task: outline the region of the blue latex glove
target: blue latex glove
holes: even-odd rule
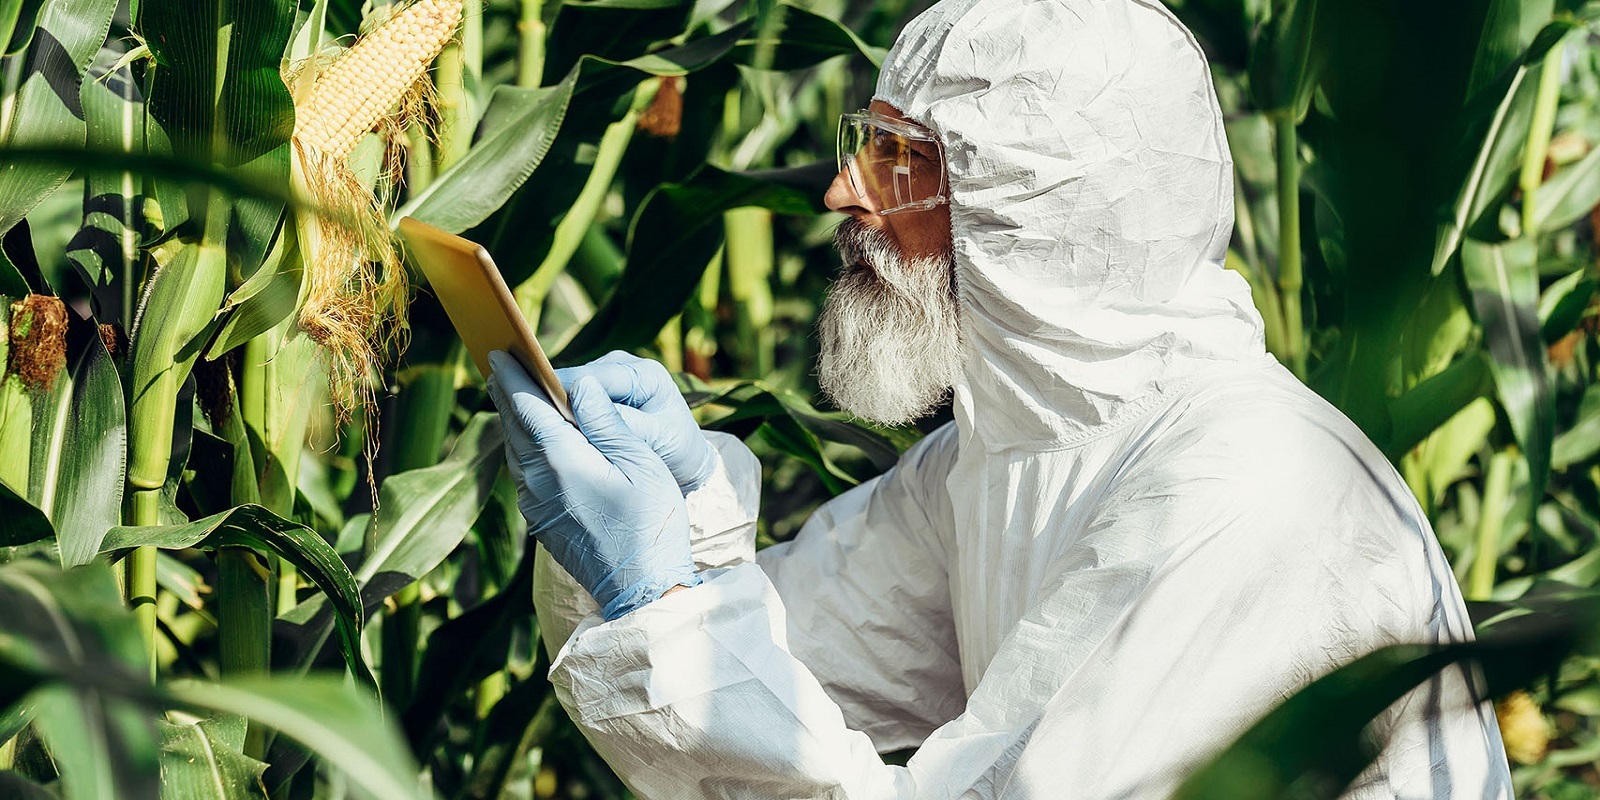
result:
[[[558,377],[568,389],[581,377],[592,377],[600,383],[612,401],[619,404],[619,413],[632,430],[646,442],[668,467],[683,493],[687,494],[702,485],[715,472],[716,452],[706,440],[670,374],[660,363],[621,351],[614,351],[588,364],[555,370]]]
[[[546,547],[557,562],[591,593],[607,620],[613,620],[655,600],[674,586],[699,584],[692,560],[689,527],[684,498],[664,462],[627,426],[599,383],[592,378],[576,379],[568,392],[577,428],[565,421],[513,356],[497,350],[489,356],[493,373],[487,384],[506,429],[507,459],[518,485],[519,506],[535,538]]]

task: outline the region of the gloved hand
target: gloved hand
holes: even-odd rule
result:
[[[513,476],[518,479],[519,506],[535,538],[548,549],[554,559],[592,594],[606,619],[611,621],[657,599],[676,585],[694,586],[700,582],[691,557],[689,523],[684,498],[666,465],[626,424],[597,380],[585,376],[574,381],[568,391],[577,428],[566,422],[514,358],[498,350],[489,356],[493,373],[487,384],[506,429],[507,457]]]
[[[705,439],[670,374],[660,363],[621,351],[614,351],[588,364],[556,370],[557,376],[569,390],[575,381],[586,376],[597,379],[613,402],[620,404],[618,411],[628,425],[666,464],[684,494],[691,492],[712,476],[717,463],[715,451]]]

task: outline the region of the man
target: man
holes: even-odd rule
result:
[[[826,200],[849,217],[837,236],[845,267],[822,318],[822,384],[846,410],[890,422],[918,416],[953,389],[955,419],[910,450],[893,470],[821,507],[793,542],[752,553],[759,470],[738,441],[701,434],[661,368],[622,354],[565,372],[579,426],[566,425],[511,360],[497,358],[492,389],[507,422],[512,469],[524,483],[522,509],[543,546],[537,602],[558,695],[593,745],[643,798],[1161,798],[1269,708],[1324,672],[1387,643],[1468,640],[1471,630],[1447,564],[1406,486],[1358,429],[1266,356],[1245,281],[1221,268],[1231,226],[1231,162],[1205,60],[1187,31],[1155,0],[945,0],[908,25],[886,60],[872,107],[843,124],[844,165]],[[1389,710],[1376,724],[1386,748],[1348,794],[1356,798],[1511,797],[1499,733],[1467,670],[1451,667]],[[877,753],[918,747],[906,767],[885,765]]]

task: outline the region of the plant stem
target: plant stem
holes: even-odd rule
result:
[[[1535,108],[1525,150],[1519,183],[1522,194],[1522,236],[1533,238],[1537,236],[1539,223],[1535,200],[1542,185],[1560,99],[1561,69],[1565,44],[1561,42],[1552,47],[1545,57],[1542,67]]]
[[[443,362],[415,367],[404,374],[395,412],[395,429],[406,432],[392,444],[391,475],[438,464],[455,402],[456,361],[464,354],[463,346],[458,342],[453,344]],[[381,676],[383,695],[391,707],[403,709],[410,703],[414,692],[421,617],[419,580],[403,588],[393,597],[394,605],[383,621],[381,632],[382,665]]]
[[[638,115],[654,96],[654,87],[659,85],[659,80],[651,79],[642,83],[630,109],[622,118],[608,127],[601,139],[593,167],[578,197],[557,225],[550,250],[531,276],[514,290],[516,299],[533,329],[537,331],[543,301],[558,276],[564,271],[592,225],[615,178],[618,168],[636,130]]]
[[[1513,450],[1495,452],[1490,459],[1480,513],[1477,544],[1465,594],[1467,600],[1488,600],[1494,589],[1502,531],[1510,499],[1510,483],[1512,470],[1519,457]]]
[[[517,27],[519,39],[517,86],[527,88],[533,88],[541,85],[544,65],[546,28],[542,18],[543,10],[543,0],[521,0],[521,12]]]
[[[771,212],[763,208],[739,208],[724,213],[726,240],[724,253],[728,274],[728,288],[735,305],[739,338],[745,345],[750,368],[756,376],[766,376],[774,369],[775,344],[771,327],[774,303],[771,285],[773,266],[773,233]]]
[[[1277,196],[1280,228],[1278,286],[1280,304],[1283,314],[1283,352],[1277,354],[1302,381],[1306,376],[1306,358],[1302,306],[1303,273],[1300,222],[1300,170],[1296,124],[1291,112],[1286,110],[1275,116],[1277,168]]]

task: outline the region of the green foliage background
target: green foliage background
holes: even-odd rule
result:
[[[425,287],[412,299],[410,344],[369,375],[378,405],[341,418],[323,389],[324,355],[296,326],[305,257],[295,224],[312,212],[290,187],[293,93],[283,68],[347,42],[384,4],[334,0],[0,0],[0,308],[11,324],[0,396],[0,609],[0,776],[0,793],[23,797],[627,797],[551,696],[530,597],[531,555],[483,385]],[[1499,690],[1527,687],[1548,740],[1514,770],[1523,797],[1600,796],[1600,655],[1590,637],[1600,552],[1600,399],[1595,292],[1600,273],[1600,4],[1578,0],[1169,0],[1210,54],[1236,161],[1238,223],[1228,264],[1250,279],[1274,355],[1358,422],[1395,462],[1434,522],[1479,623],[1482,647],[1379,652],[1296,696],[1186,785],[1185,797],[1334,796],[1365,760],[1358,732],[1373,710],[1453,659],[1476,658]],[[704,426],[745,437],[765,465],[761,542],[787,539],[819,502],[878,473],[946,414],[904,431],[867,427],[817,405],[810,329],[836,261],[829,244],[836,218],[822,209],[838,115],[864,105],[894,31],[926,3],[469,0],[461,38],[435,63],[440,135],[412,128],[390,143],[406,156],[401,175],[378,169],[386,143],[370,135],[350,163],[390,209],[464,234],[490,248],[555,360],[575,364],[619,347],[658,358],[676,371]],[[24,387],[16,368],[30,318],[9,303],[31,293],[61,297],[71,310],[65,372],[46,387]]]

